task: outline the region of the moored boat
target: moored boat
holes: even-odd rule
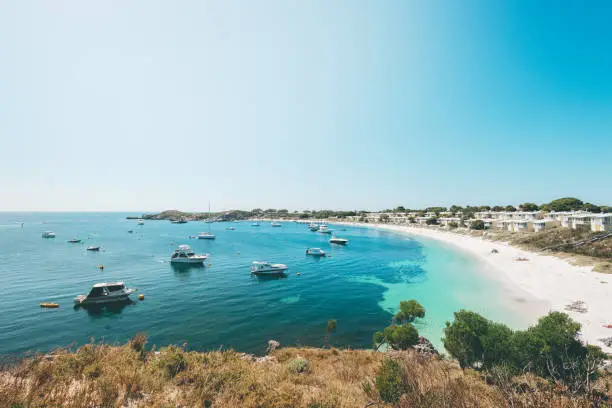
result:
[[[331,234],[332,232],[326,225],[322,225],[318,227],[318,232],[326,234]]]
[[[187,220],[183,218],[179,218],[181,219],[175,219],[171,220],[171,223],[176,224],[182,224],[187,223]]]
[[[346,245],[348,242],[348,240],[343,238],[336,237],[332,237],[329,241],[331,244]]]
[[[271,226],[274,227],[279,227],[283,226],[281,224],[277,222],[275,222],[271,223]]]
[[[137,222],[138,225],[144,225],[144,221],[142,219],[138,219]]]
[[[251,273],[255,275],[265,276],[268,275],[283,275],[288,268],[285,264],[273,264],[269,262],[265,261],[253,261],[251,267]]]
[[[100,251],[101,247],[99,246],[89,246],[88,248],[87,246],[87,251],[93,251],[95,252]]]
[[[42,238],[55,238],[56,236],[55,232],[51,231],[46,231],[42,233]]]
[[[319,256],[324,256],[327,254],[320,248],[307,248],[306,251],[306,255]]]
[[[310,231],[311,231],[315,232],[319,230],[319,226],[316,224],[311,223],[308,227]]]
[[[132,289],[126,288],[124,282],[106,282],[94,284],[88,295],[79,295],[74,299],[74,303],[78,305],[97,304],[125,301],[129,300],[129,295],[135,291]]]
[[[258,227],[261,225],[257,222],[255,222],[250,225],[253,227]]]
[[[205,239],[212,240],[216,239],[216,236],[210,232],[202,232],[196,237],[199,239]]]
[[[80,243],[81,241],[81,239],[74,238],[67,241],[69,243]]]
[[[188,245],[179,245],[172,255],[170,259],[170,263],[193,264],[202,264],[208,259],[208,255],[198,255],[194,253]]]
[[[226,230],[234,230],[237,228],[233,227],[229,226],[231,227],[227,227]]]

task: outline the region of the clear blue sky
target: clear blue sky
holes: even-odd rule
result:
[[[408,207],[460,204],[517,204],[524,201],[545,202],[568,194],[595,203],[612,205],[612,1],[339,1],[80,1],[0,1],[0,209],[108,210],[207,209],[210,200],[214,210],[261,207],[288,208],[378,209],[400,205]]]

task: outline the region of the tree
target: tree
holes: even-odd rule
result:
[[[434,217],[427,219],[426,222],[427,225],[438,225],[438,218]]]
[[[612,206],[600,206],[601,212],[603,213],[607,213],[612,212]]]
[[[570,197],[567,197],[558,199],[552,201],[548,204],[551,210],[556,212],[563,211],[575,211],[581,209],[583,205],[582,201],[576,198]]]
[[[453,214],[459,212],[463,210],[463,207],[455,205],[452,205],[449,210],[449,211],[453,213]]]
[[[516,208],[515,207],[511,205],[508,205],[504,207],[504,210],[508,212],[515,212],[516,210]]]
[[[470,228],[473,230],[484,230],[485,228],[485,224],[483,220],[476,220],[472,222],[471,221]]]
[[[454,312],[454,319],[452,323],[447,321],[444,331],[444,338],[442,339],[444,346],[451,356],[457,359],[462,368],[471,367],[475,362],[480,362],[484,351],[480,336],[486,335],[489,324],[488,320],[477,313],[461,309],[459,312]]]
[[[448,225],[450,229],[455,229],[459,227],[457,226],[459,226],[457,222],[451,221]]]
[[[384,223],[388,223],[390,218],[388,214],[382,214],[379,218],[379,222]]]
[[[506,209],[502,206],[494,206],[493,209],[493,211],[497,212],[501,212],[505,210]]]
[[[447,209],[446,207],[428,207],[424,210],[427,212],[432,212],[436,214],[440,214],[438,213],[443,212],[447,211]]]
[[[406,212],[405,208],[403,206],[399,206],[395,208],[394,212],[398,213],[402,213]]]
[[[399,325],[390,325],[383,330],[383,335],[385,342],[394,349],[402,350],[406,350],[417,344],[419,335],[417,329],[409,323]]]
[[[337,325],[337,321],[333,319],[329,320],[328,320],[326,328],[326,334],[325,339],[328,346],[329,346],[329,338],[330,334],[336,331]]]
[[[407,386],[404,374],[402,369],[398,362],[390,359],[385,359],[382,363],[379,374],[376,377],[376,381],[375,386],[382,400],[388,403],[394,403],[398,402],[400,398],[407,390]]]
[[[527,202],[520,205],[519,208],[522,211],[530,211],[528,212],[534,211],[538,211],[539,209],[538,205],[534,203],[531,203]]]
[[[543,205],[539,205],[541,206],[539,207],[541,211],[546,212],[550,212],[551,210],[551,208],[549,204],[541,204]]]
[[[420,303],[415,300],[410,300],[406,301],[400,301],[400,309],[394,317],[397,322],[404,323],[406,322],[411,323],[417,318],[424,318],[425,314],[425,309]]]
[[[582,210],[587,211],[591,213],[600,213],[602,212],[601,207],[594,205],[590,203],[585,203],[582,208]]]
[[[490,211],[491,209],[491,207],[487,205],[482,206],[478,207],[479,209],[479,211]]]

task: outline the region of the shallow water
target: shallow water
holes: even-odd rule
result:
[[[521,306],[521,297],[481,271],[482,265],[468,255],[435,241],[411,238],[393,233],[357,227],[335,227],[337,235],[351,240],[346,247],[329,245],[329,236],[310,232],[304,224],[284,223],[282,228],[273,228],[268,222],[253,228],[248,222],[207,224],[203,223],[172,224],[167,221],[146,221],[142,227],[118,213],[0,213],[0,353],[18,353],[88,342],[91,337],[111,343],[124,341],[138,332],[147,332],[151,344],[187,344],[189,348],[203,350],[231,347],[245,352],[264,352],[268,338],[286,344],[318,346],[324,344],[327,319],[337,319],[338,327],[330,342],[338,346],[370,347],[373,332],[387,326],[400,301],[415,298],[426,307],[426,318],[416,326],[439,347],[444,323],[459,308],[470,308],[515,327],[523,327],[529,320]],[[72,299],[79,294],[87,293],[93,283],[122,280],[145,295],[145,300],[117,307],[91,310],[73,308]],[[188,243],[197,253],[211,253],[210,267],[187,269],[174,269],[167,261],[174,248],[180,243]],[[249,266],[254,259],[286,263],[290,268],[285,279],[260,279],[249,274]],[[321,247],[332,256],[321,259],[304,255],[306,247]],[[188,239],[210,227],[217,237],[215,241]],[[60,309],[40,309],[39,302],[59,302]],[[56,231],[57,239],[41,239],[44,230]],[[101,245],[100,253],[85,251],[88,245]],[[84,239],[81,244],[66,243],[73,237]],[[225,230],[230,225],[237,229]]]

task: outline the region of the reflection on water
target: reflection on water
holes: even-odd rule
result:
[[[73,306],[75,311],[82,309],[86,310],[90,317],[96,318],[100,318],[105,316],[116,315],[121,313],[126,307],[135,305],[137,303],[128,298],[126,301],[122,301],[114,302],[106,304],[95,304],[85,305],[81,304]]]
[[[280,273],[272,275],[263,275],[253,274],[252,272],[251,277],[262,281],[277,280],[287,278],[287,274],[283,273]]]
[[[177,277],[181,278],[189,276],[190,271],[193,270],[201,270],[205,269],[204,265],[202,264],[182,264],[170,263],[170,265],[172,269]]]

